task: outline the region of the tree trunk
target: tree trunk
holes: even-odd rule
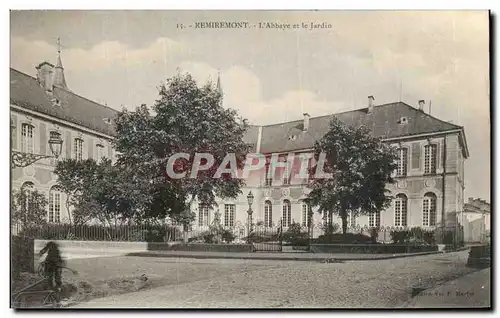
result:
[[[69,196],[67,196],[65,204],[68,215],[68,219],[71,226],[72,224],[71,213],[69,207],[70,209]]]
[[[342,227],[342,233],[345,234],[346,234],[347,230],[347,216],[345,212],[346,211],[341,211]]]

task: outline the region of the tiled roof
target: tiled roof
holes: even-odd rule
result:
[[[368,114],[366,108],[314,118],[310,118],[308,131],[303,132],[303,120],[271,125],[263,126],[261,145],[261,153],[280,152],[292,151],[302,149],[309,149],[313,147],[315,141],[320,139],[329,129],[329,124],[334,115],[347,125],[358,127],[363,125],[370,129],[375,136],[386,138],[393,138],[445,131],[456,129],[460,129],[463,127],[446,122],[440,120],[402,102],[397,102],[374,107],[372,113]],[[400,124],[400,120],[404,117],[408,120],[406,124]]]
[[[114,132],[113,125],[106,123],[105,118],[112,119],[116,116],[117,111],[109,107],[94,102],[62,88],[54,86],[53,93],[53,97],[60,101],[59,105],[53,105],[51,98],[39,84],[35,78],[11,68],[10,71],[10,100],[11,104],[19,106],[74,123],[107,135],[113,136]]]
[[[252,145],[250,152],[256,152],[258,136],[259,126],[250,125],[244,137],[243,136],[243,141],[248,144]]]
[[[382,136],[386,138],[394,138],[459,129],[463,127],[440,120],[402,102],[397,102],[374,107],[372,113],[368,114],[366,108],[335,114],[320,117],[310,118],[309,130],[303,132],[303,121],[301,120],[272,125],[262,126],[260,153],[284,152],[312,148],[316,140],[320,139],[329,129],[330,120],[335,116],[348,125],[355,126],[364,125],[372,130],[374,136]],[[116,116],[117,111],[109,107],[99,104],[60,87],[54,86],[53,97],[60,101],[60,105],[53,105],[51,98],[38,83],[35,78],[11,68],[10,73],[10,100],[12,104],[62,119],[111,136],[115,134],[112,124],[106,123],[105,119],[112,119]],[[245,142],[253,145],[252,150],[255,153],[259,135],[259,126],[251,126],[244,138]],[[407,120],[406,124],[399,123],[404,116]]]

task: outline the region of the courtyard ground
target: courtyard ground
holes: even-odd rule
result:
[[[249,260],[235,259],[194,259],[142,257],[120,257],[85,259],[74,259],[69,261],[71,267],[79,271],[80,280],[84,278],[97,289],[107,281],[139,276],[145,274],[148,278],[147,284],[138,291],[115,295],[118,291],[108,290],[108,296],[90,299],[75,305],[75,308],[258,308],[384,308],[409,306],[414,288],[427,289],[476,271],[476,269],[466,267],[467,251],[373,261],[345,261],[337,263],[284,261]]]

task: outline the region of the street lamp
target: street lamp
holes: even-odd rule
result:
[[[19,167],[26,167],[42,159],[49,158],[58,158],[61,153],[63,141],[59,132],[52,131],[48,142],[52,155],[44,155],[28,153],[16,151],[11,150],[11,165],[12,169]],[[11,120],[11,129],[15,128],[14,127]]]
[[[247,198],[249,206],[247,213],[248,213],[248,237],[250,241],[250,234],[252,227],[252,215],[253,211],[251,207],[253,202],[254,197],[250,190],[248,196],[247,194]]]

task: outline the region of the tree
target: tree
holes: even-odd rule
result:
[[[90,220],[95,219],[99,220],[101,223],[110,225],[124,218],[130,217],[131,207],[131,199],[124,195],[123,188],[129,186],[125,184],[118,168],[112,165],[111,160],[104,158],[98,163],[92,159],[78,161],[73,159],[67,159],[58,163],[54,172],[58,177],[57,182],[63,192],[67,195],[66,206],[69,214],[70,206],[74,208],[69,218],[76,224],[83,224]]]
[[[221,96],[211,82],[200,88],[189,74],[178,74],[159,87],[159,97],[153,107],[154,116],[146,105],[142,105],[133,112],[123,110],[115,120],[117,136],[114,146],[120,154],[117,165],[124,178],[134,185],[126,190],[130,192],[128,196],[133,198],[136,216],[145,219],[161,219],[167,216],[188,224],[193,217],[190,211],[191,204],[196,199],[202,203],[211,206],[215,204],[215,197],[234,198],[240,193],[243,181],[230,172],[223,173],[219,179],[214,177],[219,167],[230,168],[233,172],[243,167],[245,158],[250,146],[243,141],[243,137],[248,127],[246,121],[240,118],[235,110],[225,109],[221,106]],[[193,160],[196,153],[207,153],[213,156],[214,162],[210,169],[198,171],[196,178],[189,178],[194,169]],[[186,173],[186,177],[174,178],[166,172],[169,164],[173,165],[173,172],[178,173]],[[187,153],[190,159],[177,159],[174,163],[168,161],[177,153]],[[234,154],[233,163],[224,160],[229,152]]]
[[[24,229],[45,224],[47,220],[47,199],[44,194],[32,189],[29,190],[21,188],[20,190],[14,192],[12,206],[12,218],[13,222],[19,224]]]
[[[393,183],[392,173],[396,167],[395,163],[397,158],[395,150],[388,145],[382,142],[381,138],[372,136],[372,132],[363,126],[357,128],[345,125],[335,116],[330,123],[330,129],[320,140],[315,143],[314,155],[317,161],[323,152],[326,156],[326,162],[323,169],[325,173],[332,174],[332,178],[313,178],[308,185],[311,189],[308,201],[314,206],[319,206],[319,213],[328,213],[331,223],[333,213],[338,213],[342,220],[342,230],[345,235],[347,228],[347,217],[349,213],[354,216],[380,211],[388,207],[392,199],[385,185]],[[309,173],[314,173],[317,167],[312,167]]]

